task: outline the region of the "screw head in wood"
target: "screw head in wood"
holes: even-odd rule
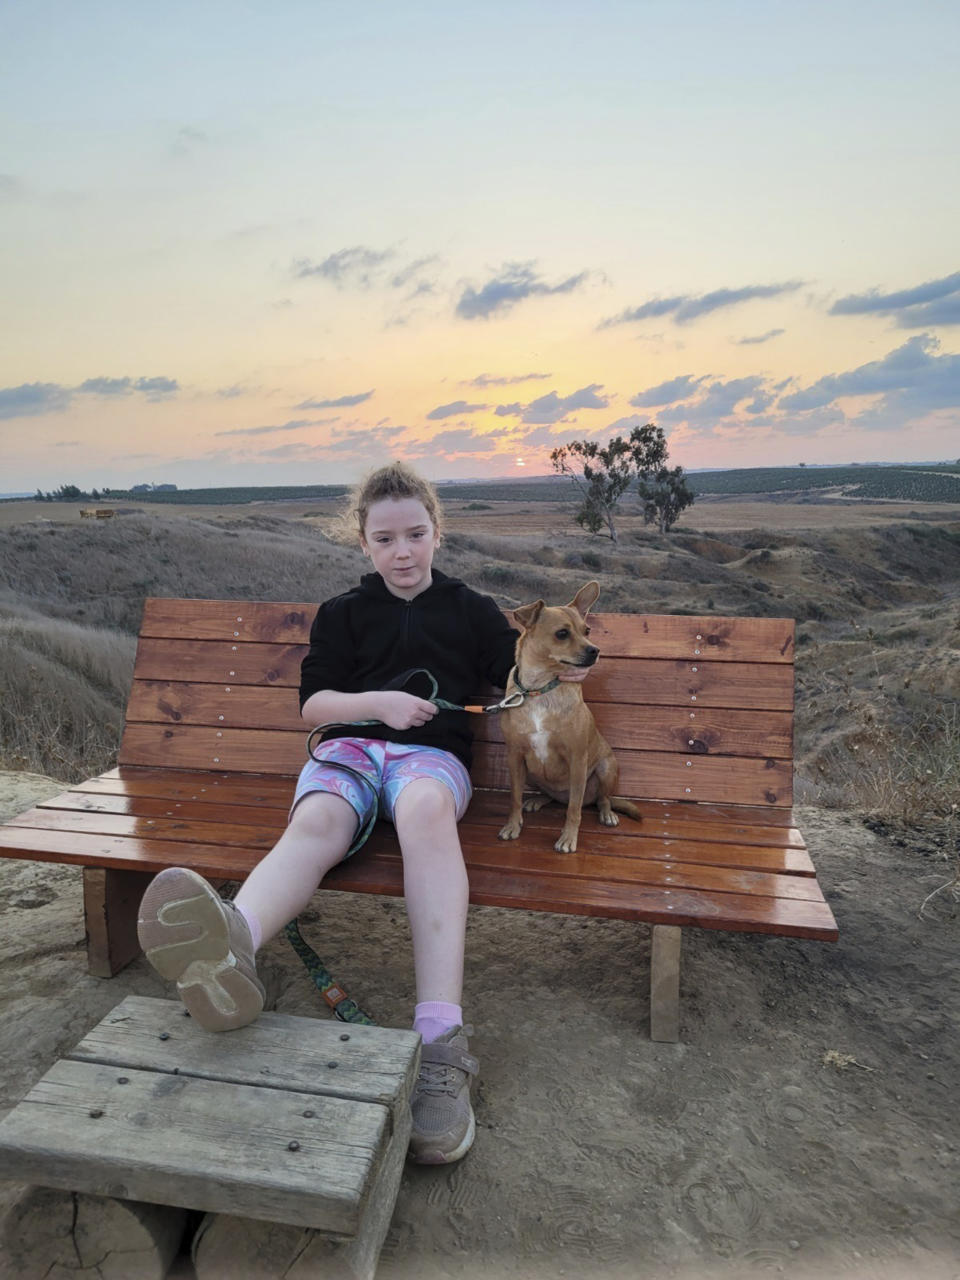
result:
[[[95,1108],[90,1110],[88,1114],[92,1118],[101,1118],[103,1115],[103,1110]]]
[[[288,1150],[294,1152],[300,1150],[300,1143],[294,1140],[288,1143]]]
[[[344,1033],[340,1035],[340,1041],[349,1041],[350,1037],[348,1033]]]
[[[312,1110],[306,1110],[302,1113],[305,1118],[314,1118],[316,1113]]]
[[[326,1066],[331,1069],[338,1067],[338,1061],[329,1061]]]
[[[170,1037],[169,1033],[164,1031],[160,1033],[158,1037],[161,1041],[167,1041]]]
[[[129,1083],[129,1077],[122,1076],[117,1078],[117,1084],[125,1085]]]

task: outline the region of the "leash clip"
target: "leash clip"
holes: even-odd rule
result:
[[[491,705],[484,708],[485,712],[492,713],[501,710],[518,707],[524,703],[526,695],[523,691],[515,690],[514,692],[504,697],[500,702]]]

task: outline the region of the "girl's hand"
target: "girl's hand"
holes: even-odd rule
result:
[[[392,728],[398,730],[421,727],[436,715],[438,709],[433,703],[402,691],[383,691],[378,694],[377,710],[379,719]]]

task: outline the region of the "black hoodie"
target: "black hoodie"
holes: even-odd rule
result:
[[[311,629],[310,649],[301,666],[300,707],[315,693],[328,688],[350,693],[397,688],[397,678],[412,668],[427,668],[437,680],[439,697],[460,705],[476,697],[485,684],[503,688],[513,662],[518,632],[510,627],[495,601],[434,569],[431,586],[408,602],[390,593],[378,572],[363,576],[360,585],[321,604]],[[328,729],[323,738],[359,736],[406,744],[439,747],[453,753],[471,767],[472,714],[442,710],[423,727],[399,731],[383,724]],[[403,684],[404,690],[428,698],[431,687],[422,675]]]

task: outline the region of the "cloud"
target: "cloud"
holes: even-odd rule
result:
[[[630,399],[629,404],[638,407],[647,407],[671,404],[691,398],[707,375],[696,378],[692,375],[685,374],[663,382],[645,390]]]
[[[106,396],[131,394],[133,390],[133,380],[128,377],[119,378],[101,377],[94,377],[86,380],[75,389],[80,392],[97,394]]]
[[[461,380],[461,385],[483,388],[490,386],[509,385],[535,380],[544,380],[552,377],[553,373],[529,373],[525,375],[505,376],[492,376],[484,373],[470,380]]]
[[[319,400],[306,400],[293,407],[299,410],[320,410],[329,408],[350,407],[360,404],[370,399],[374,393],[374,389],[365,393],[343,396],[335,399]]]
[[[553,286],[546,283],[535,273],[533,262],[505,264],[498,275],[477,290],[469,286],[465,288],[454,310],[458,316],[465,319],[488,318],[493,314],[509,311],[521,301],[530,297],[568,293],[580,287],[588,279],[590,272],[584,271]]]
[[[603,384],[592,384],[564,397],[560,397],[555,390],[532,401],[525,406],[519,403],[498,406],[495,411],[497,416],[519,416],[524,423],[551,423],[559,421],[569,413],[581,409],[597,409],[609,407],[610,398],[597,394]]]
[[[439,406],[431,411],[426,416],[428,420],[436,420],[462,413],[470,413],[488,409],[487,404],[469,404],[465,401],[461,400]]]
[[[329,443],[323,448],[322,453],[351,454],[359,458],[381,457],[385,451],[397,448],[398,437],[402,437],[407,430],[405,425],[385,426],[372,427],[364,426],[359,430],[352,427],[346,427],[336,429]]]
[[[839,315],[866,314],[894,315],[899,327],[913,329],[939,325],[960,324],[960,272],[904,290],[886,293],[873,289],[864,294],[850,295],[835,302],[830,310],[830,314]]]
[[[363,289],[370,289],[379,279],[381,267],[396,255],[392,249],[378,251],[362,246],[355,246],[334,252],[317,265],[307,258],[296,259],[293,264],[293,271],[296,278],[320,277],[332,283],[339,288],[351,287]]]
[[[295,419],[279,425],[266,425],[248,428],[238,428],[219,431],[214,433],[217,437],[226,436],[252,436],[298,430],[315,425],[322,425],[321,421],[309,419]],[[328,422],[333,422],[338,419],[329,419]]]
[[[169,149],[171,155],[180,157],[193,154],[196,149],[209,143],[209,136],[201,130],[188,126],[184,126],[179,129]]]
[[[765,299],[796,291],[802,286],[803,281],[789,281],[778,284],[746,286],[738,289],[723,288],[703,295],[679,295],[669,298],[655,299],[602,321],[599,328],[603,329],[626,323],[641,321],[649,318],[672,315],[675,324],[685,324],[713,311],[756,299]]]
[[[431,456],[440,452],[448,454],[453,453],[457,454],[478,452],[487,454],[495,448],[495,442],[504,432],[483,433],[470,429],[460,429],[441,432],[423,443],[422,456]]]
[[[177,380],[161,376],[133,378],[128,377],[114,378],[101,376],[87,379],[74,389],[78,392],[106,396],[128,395],[134,391],[140,391],[146,394],[149,399],[159,399],[175,394],[180,388]]]
[[[177,380],[164,377],[154,377],[148,378],[142,377],[135,380],[134,388],[145,393],[149,399],[153,400],[165,398],[174,394],[180,389]]]
[[[72,394],[70,389],[57,384],[36,382],[8,388],[0,388],[0,419],[6,419],[64,411],[69,407]]]
[[[429,255],[415,260],[394,274],[390,280],[390,285],[395,289],[403,289],[414,282],[415,278],[429,268],[440,264],[442,260],[438,255]],[[420,281],[410,296],[414,297],[419,294],[433,292],[434,284],[428,281]]]
[[[0,388],[0,419],[39,415],[51,412],[61,412],[70,407],[75,394],[80,393],[112,397],[130,394],[135,391],[143,392],[151,401],[165,398],[180,390],[177,380],[165,377],[115,378],[101,376],[87,379],[76,387],[66,387],[60,384],[38,382],[7,388]]]
[[[780,399],[779,408],[786,410],[804,410],[826,405],[843,396],[857,396],[908,390],[917,392],[923,389],[942,405],[956,404],[960,398],[960,356],[937,356],[938,342],[930,333],[913,336],[881,360],[867,363],[849,371],[825,376],[807,387]]]
[[[764,343],[785,333],[785,329],[781,328],[776,328],[769,330],[763,334],[755,336],[748,336],[737,340],[737,345],[756,345]]]

